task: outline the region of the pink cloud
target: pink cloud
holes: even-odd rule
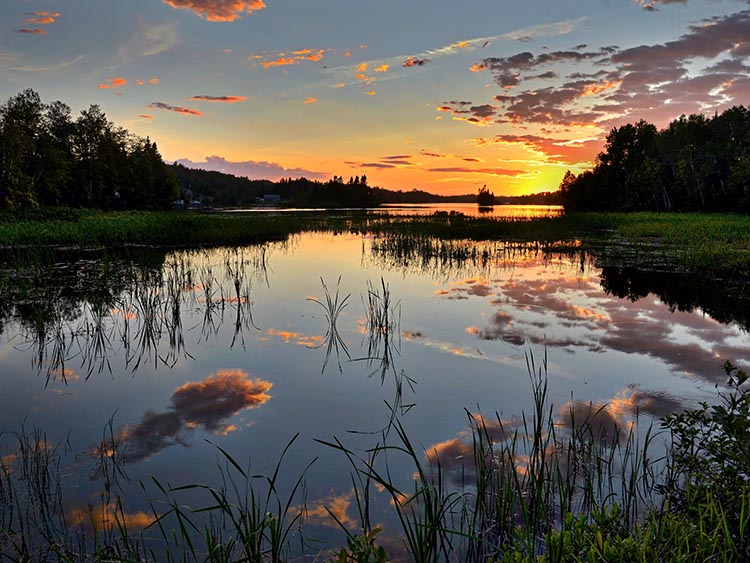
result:
[[[161,0],[173,8],[178,9],[187,9],[204,18],[208,21],[219,22],[230,22],[240,18],[244,15],[263,9],[266,5],[263,0]]]
[[[221,172],[251,179],[266,179],[275,181],[282,178],[293,177],[305,177],[311,179],[325,179],[329,177],[328,173],[319,172],[298,168],[286,168],[276,163],[261,161],[229,161],[220,156],[208,156],[203,162],[183,159],[176,162],[187,167]]]

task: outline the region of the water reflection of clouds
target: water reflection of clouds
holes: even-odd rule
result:
[[[573,350],[579,347],[593,352],[612,351],[649,356],[660,359],[677,371],[712,379],[724,377],[720,367],[725,360],[740,362],[749,360],[746,338],[739,338],[739,330],[731,325],[722,325],[708,316],[675,310],[655,299],[625,300],[604,293],[596,280],[586,277],[581,278],[562,275],[541,277],[540,272],[532,270],[512,278],[492,280],[492,287],[485,287],[487,283],[475,280],[464,280],[445,290],[444,299],[458,298],[498,296],[489,302],[497,308],[486,327],[469,326],[465,331],[485,341],[499,341],[518,346],[529,344]]]
[[[185,436],[190,430],[201,427],[214,434],[224,434],[236,430],[236,426],[228,423],[228,419],[244,409],[258,408],[272,397],[268,393],[273,384],[258,378],[250,380],[248,372],[238,369],[218,370],[215,375],[198,382],[189,382],[177,388],[172,394],[169,407],[163,412],[146,412],[139,423],[125,426],[119,431],[115,439],[116,444],[123,449],[122,459],[126,462],[135,462],[143,460],[175,444],[186,445]]]
[[[74,528],[83,527],[88,530],[107,531],[123,528],[129,531],[143,529],[154,523],[157,518],[154,514],[139,512],[129,513],[124,511],[120,505],[111,502],[85,508],[75,508],[66,512],[65,519],[68,525]]]
[[[305,335],[295,331],[272,329],[267,329],[267,336],[276,337],[281,339],[286,343],[293,343],[302,346],[313,348],[321,346],[325,343],[325,337],[318,335]]]
[[[337,528],[343,526],[348,529],[353,530],[357,529],[359,525],[356,519],[349,514],[350,509],[354,500],[354,493],[351,491],[340,494],[330,494],[312,501],[308,501],[303,507],[294,507],[290,508],[290,513],[294,513],[301,512],[304,516],[306,522],[311,524]]]
[[[486,465],[496,465],[502,461],[498,457],[510,453],[503,446],[516,443],[514,459],[508,460],[515,469],[523,474],[528,458],[524,444],[532,438],[526,435],[523,417],[501,419],[498,415],[493,419],[485,417],[478,413],[469,413],[469,428],[461,431],[454,437],[432,445],[425,449],[425,459],[432,467],[439,467],[445,477],[454,485],[459,486],[476,482],[477,460]],[[601,445],[609,447],[625,443],[635,428],[636,421],[644,414],[658,418],[685,408],[678,399],[659,393],[653,393],[637,388],[628,388],[618,393],[609,401],[601,402],[570,401],[558,409],[554,422],[558,439],[571,436],[574,428],[580,438],[583,429]],[[550,454],[561,454],[562,450],[556,452],[550,443]],[[564,466],[566,462],[564,456],[557,459]],[[484,446],[493,446],[480,448],[480,443]]]

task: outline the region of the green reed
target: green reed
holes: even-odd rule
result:
[[[546,357],[538,367],[530,354],[527,360],[533,406],[531,411],[509,420],[467,411],[468,432],[461,456],[447,456],[434,448],[426,450],[411,439],[406,420],[395,414],[370,448],[357,452],[337,438],[319,441],[343,456],[350,465],[359,531],[345,530],[345,545],[325,553],[306,540],[305,477],[314,460],[290,483],[283,464],[297,437],[289,441],[269,474],[256,474],[219,446],[218,485],[195,484],[170,486],[153,479],[159,499],[143,485],[154,521],[145,530],[130,530],[119,486],[122,464],[112,426],[99,447],[99,474],[105,480],[99,504],[73,522],[65,508],[65,444],[50,445],[40,432],[14,434],[12,455],[0,456],[0,561],[292,561],[303,555],[342,562],[387,560],[497,562],[610,561],[745,561],[750,553],[750,453],[750,393],[747,374],[727,364],[728,383],[714,404],[673,414],[654,428],[638,428],[638,418],[623,428],[607,424],[603,405],[561,413],[548,399]],[[398,530],[380,528],[384,498]],[[341,311],[342,301],[330,294],[331,311]],[[403,460],[414,475],[404,480]],[[396,541],[379,543],[389,531]]]

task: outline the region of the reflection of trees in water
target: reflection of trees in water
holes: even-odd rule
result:
[[[746,331],[750,330],[750,294],[744,285],[728,285],[724,282],[701,279],[695,275],[645,271],[632,267],[616,267],[608,266],[601,269],[601,285],[606,292],[621,298],[626,298],[634,302],[653,293],[673,310],[692,313],[699,309],[722,324],[737,323]]]
[[[492,241],[456,241],[409,235],[386,235],[372,241],[368,253],[363,249],[363,262],[385,270],[427,275],[440,279],[455,277],[476,276],[490,277],[496,271],[541,264],[560,263],[581,274],[590,268],[600,268],[601,284],[604,291],[617,297],[636,301],[652,294],[656,295],[673,310],[692,312],[699,309],[724,324],[737,322],[744,330],[750,330],[750,294],[744,284],[733,285],[687,273],[666,272],[630,266],[634,257],[624,253],[619,260],[624,266],[611,266],[619,261],[609,248],[606,257],[576,249],[575,244],[567,249],[559,243],[546,248],[537,243]],[[609,266],[597,266],[603,259]]]
[[[112,357],[123,355],[127,369],[134,371],[147,364],[173,366],[182,358],[191,357],[185,340],[186,330],[182,322],[187,316],[200,315],[200,336],[205,339],[217,337],[226,317],[231,320],[234,329],[230,346],[244,345],[244,330],[254,327],[252,289],[254,283],[268,283],[267,270],[270,244],[251,247],[189,250],[170,252],[155,250],[131,253],[124,257],[110,254],[71,252],[49,253],[43,256],[11,257],[0,268],[0,331],[8,331],[9,325],[18,325],[10,334],[15,346],[31,349],[34,367],[51,378],[66,379],[72,372],[71,367],[82,370],[86,377],[104,371],[112,371]]]

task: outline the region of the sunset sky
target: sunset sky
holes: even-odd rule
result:
[[[446,194],[474,192],[485,183],[496,195],[515,195],[556,189],[566,169],[578,172],[589,166],[611,127],[643,118],[662,126],[679,114],[707,113],[750,102],[750,1],[714,0],[578,0],[509,2],[497,0],[407,0],[371,2],[328,0],[5,0],[0,3],[0,98],[4,100],[27,87],[37,90],[45,101],[63,100],[77,113],[91,104],[99,104],[111,120],[136,134],[156,140],[164,159],[256,178],[352,176],[366,174],[371,185],[404,190],[415,188]]]

